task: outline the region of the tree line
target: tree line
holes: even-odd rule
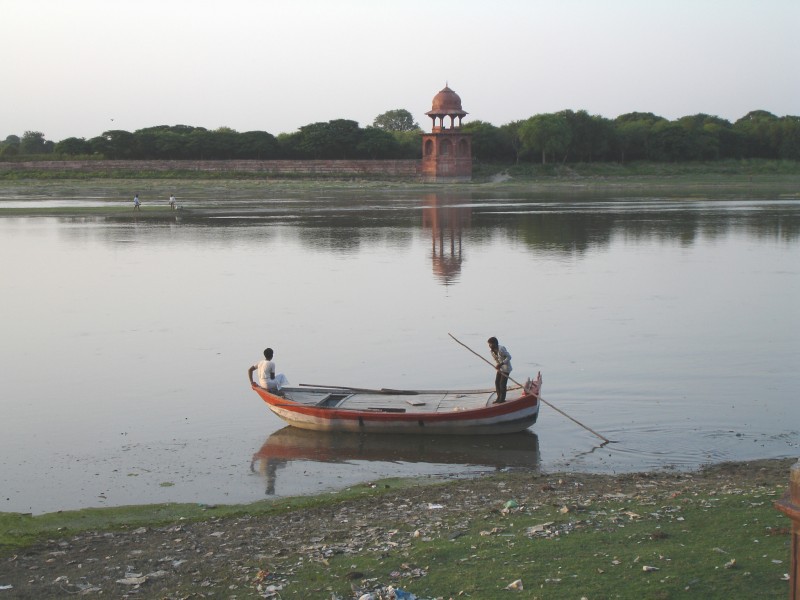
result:
[[[539,114],[500,126],[482,121],[465,122],[461,131],[472,133],[474,160],[489,163],[555,162],[568,163],[649,161],[672,162],[754,158],[800,160],[800,116],[779,117],[763,110],[752,111],[733,123],[712,115],[700,114],[669,120],[651,113],[632,112],[611,119],[581,111],[564,110],[556,113]],[[377,116],[371,125],[363,128],[356,121],[339,119],[302,126],[297,131],[276,136],[264,131],[238,132],[225,126],[214,130],[183,125],[149,127],[135,131],[110,130],[90,139],[72,137],[56,142],[46,140],[42,132],[26,131],[22,136],[10,135],[0,143],[0,160],[44,160],[77,158],[116,159],[226,160],[231,159],[415,159],[421,156],[420,128],[407,109],[395,109]]]

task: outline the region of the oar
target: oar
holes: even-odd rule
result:
[[[606,443],[610,443],[610,440],[582,423],[569,415],[540,396],[539,395],[539,400],[546,404],[561,414],[574,422],[601,439]],[[465,344],[460,341],[454,336],[449,333],[448,334],[452,339],[491,366],[496,367],[492,363]],[[517,385],[522,385],[507,374],[504,373],[504,376]]]
[[[335,390],[350,391],[364,393],[368,393],[390,395],[418,395],[419,391],[407,390],[398,390],[386,388],[377,389],[359,388],[350,387],[300,383],[299,386],[321,388]]]
[[[466,390],[444,389],[406,390],[400,390],[388,388],[375,389],[317,384],[299,383],[298,385],[302,387],[310,387],[328,390],[337,390],[367,393],[390,395],[413,395],[436,394],[465,393],[487,393],[494,390]],[[514,390],[524,387],[518,384],[507,389]]]
[[[294,408],[301,407],[334,411],[368,412],[377,412],[400,413],[408,412],[403,408],[379,407],[357,408],[353,408],[329,406],[307,405],[300,403],[295,403],[293,404],[275,404],[270,406],[290,408]]]

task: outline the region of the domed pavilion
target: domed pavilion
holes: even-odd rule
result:
[[[432,131],[422,135],[422,164],[421,169],[422,179],[429,182],[456,181],[470,181],[472,172],[471,135],[461,131],[462,118],[469,114],[462,109],[461,97],[446,85],[443,89],[434,96],[431,110],[425,113],[432,119]]]

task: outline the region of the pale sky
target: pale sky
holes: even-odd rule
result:
[[[0,140],[32,130],[55,142],[70,136],[92,138],[109,129],[135,130],[151,126],[181,124],[215,129],[224,125],[239,131],[262,130],[277,135],[310,123],[345,118],[367,127],[378,114],[397,108],[408,109],[427,131],[432,97],[447,84],[460,95],[467,118],[501,125],[537,114],[572,108],[611,118],[632,111],[651,112],[670,119],[703,112],[733,121],[758,108],[780,115],[800,115],[800,0],[137,0],[0,0]]]

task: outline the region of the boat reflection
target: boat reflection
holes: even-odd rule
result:
[[[250,467],[253,472],[260,474],[266,479],[266,495],[275,495],[275,485],[279,469],[285,468],[294,461],[307,461],[340,464],[349,468],[359,467],[347,464],[353,461],[387,464],[386,477],[392,476],[391,465],[402,463],[419,463],[447,465],[452,473],[474,472],[476,467],[497,469],[518,468],[538,470],[540,460],[538,435],[528,430],[516,434],[468,436],[385,435],[313,431],[287,426],[270,435],[259,450],[253,455]]]

